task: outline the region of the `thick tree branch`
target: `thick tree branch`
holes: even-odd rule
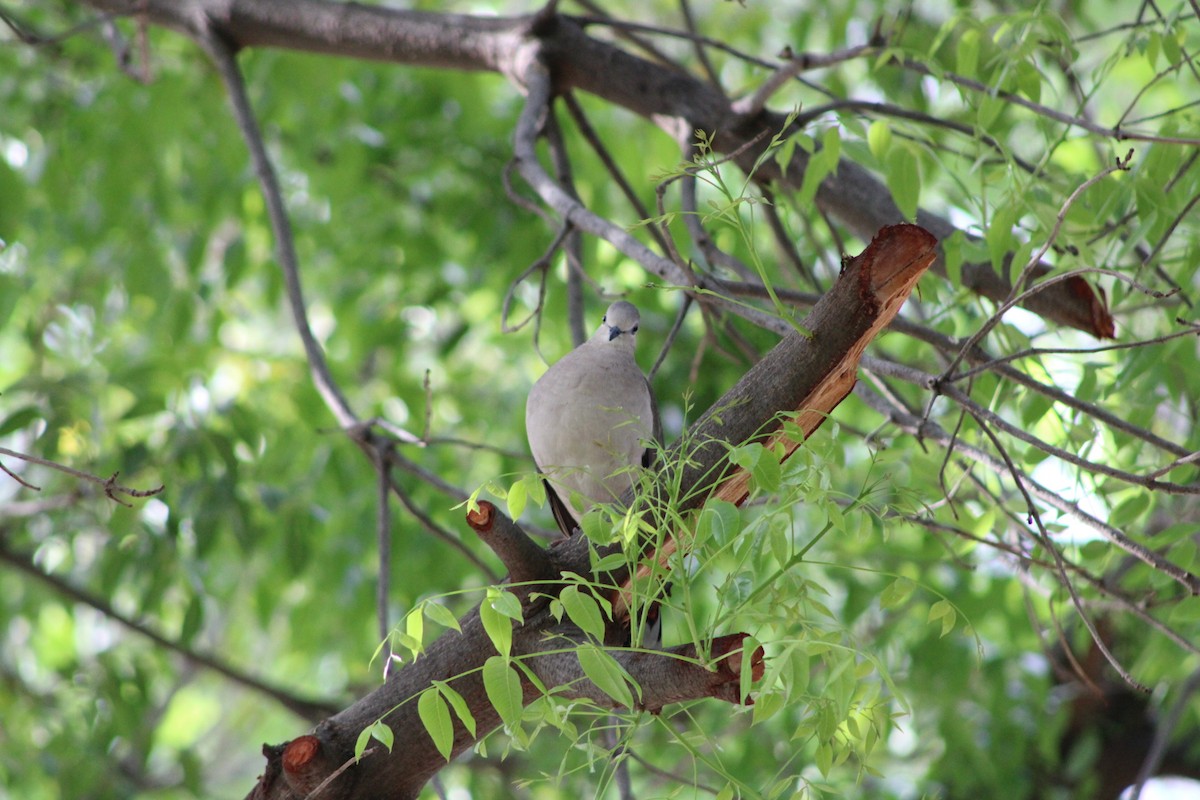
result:
[[[234,47],[266,46],[424,66],[501,72],[522,86],[531,61],[541,59],[552,74],[555,92],[581,89],[645,117],[682,143],[690,142],[696,129],[714,133],[713,145],[721,152],[734,153],[766,132],[767,139],[785,129],[785,116],[764,111],[753,115],[740,115],[720,90],[685,73],[639,57],[591,37],[577,21],[565,16],[496,18],[416,12],[382,7],[303,0],[88,0],[94,7],[117,14],[132,15],[200,37],[213,30]],[[867,241],[878,229],[904,219],[881,181],[853,162],[842,159],[835,175],[824,179],[817,194],[817,204]],[[1112,321],[1101,297],[1082,279],[1028,297],[1023,307],[1055,323],[1075,327],[1101,337],[1112,336]],[[996,302],[1003,302],[1013,290],[1009,282],[985,264],[963,264],[962,285]],[[792,163],[783,171],[772,163],[762,163],[754,178],[798,189],[808,157],[798,147]],[[649,251],[629,235],[621,249],[654,272],[664,276],[673,272],[656,258],[642,259]],[[957,230],[947,219],[921,211],[916,221],[942,241]],[[739,161],[746,169],[755,164],[763,146],[748,149]],[[940,256],[932,268],[945,277]],[[610,236],[583,228],[612,241]]]

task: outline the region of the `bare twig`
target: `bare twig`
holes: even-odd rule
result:
[[[762,111],[771,97],[784,86],[801,73],[809,70],[830,66],[877,52],[877,44],[871,43],[852,47],[830,53],[788,53],[786,62],[780,67],[752,94],[732,104],[732,110],[739,115],[751,116]]]
[[[1114,172],[1126,171],[1133,154],[1131,149],[1123,161],[1119,159],[1114,164],[1088,179],[1075,189],[1062,204],[1056,218],[1055,225],[1040,248],[1030,258],[1014,282],[1009,296],[964,344],[960,353],[943,372],[943,378],[949,375],[965,356],[965,352],[980,342],[1000,321],[1006,312],[1016,306],[1032,292],[1041,291],[1056,283],[1070,278],[1100,272],[1094,269],[1077,270],[1057,275],[1028,290],[1023,288],[1041,264],[1041,260],[1056,239],[1069,210],[1076,200],[1090,187]],[[1128,279],[1118,273],[1113,275],[1119,278]]]
[[[1171,563],[1155,552],[1128,537],[1118,529],[1084,511],[1073,503],[1030,478],[1025,477],[1021,485],[1029,494],[1103,537],[1156,570],[1174,579],[1194,594],[1200,594],[1200,577]],[[913,420],[898,409],[885,405],[881,411],[904,430],[947,447],[953,439],[941,426],[927,420]],[[931,388],[918,371],[865,355],[861,361],[864,368],[920,385]],[[957,442],[954,447],[959,453],[985,465],[997,472],[1009,472],[1007,464],[984,450],[964,442]]]
[[[148,625],[119,612],[106,600],[75,587],[58,576],[44,572],[26,555],[10,549],[0,537],[0,560],[48,585],[57,593],[74,601],[90,607],[132,631],[150,640],[164,649],[178,654],[189,662],[216,672],[233,682],[271,698],[301,717],[316,722],[339,711],[339,705],[329,701],[302,698],[285,689],[272,685],[241,671],[211,655],[197,651],[166,637]]]
[[[1101,136],[1119,141],[1141,141],[1168,144],[1178,144],[1196,147],[1200,145],[1200,139],[1188,137],[1166,136],[1125,130],[1118,127],[1107,127],[1092,122],[1088,119],[1068,114],[1024,98],[1017,94],[990,87],[978,81],[947,71],[939,71],[936,77],[977,92],[999,98],[1071,127],[1076,127]],[[916,61],[902,60],[897,65],[923,75],[933,75],[932,70],[927,66]]]
[[[680,10],[687,30],[692,38],[693,48],[697,59],[701,65],[709,82],[715,87],[720,89],[719,74],[709,58],[704,43],[696,39],[698,32],[694,16],[692,12],[689,0],[679,0]]]
[[[573,345],[578,346],[584,342],[587,336],[583,298],[582,282],[586,275],[582,253],[582,237],[580,231],[573,226],[568,226],[563,249],[567,263],[567,322]],[[579,196],[575,186],[573,170],[556,113],[551,108],[546,117],[544,131],[557,181],[572,198],[579,202]]]
[[[564,95],[562,99],[579,131],[587,143],[591,147],[632,207],[638,220],[647,220],[650,216],[649,210],[638,196],[625,175],[595,130],[572,91]],[[647,230],[663,252],[667,251],[667,244],[660,231],[653,226],[647,226]]]
[[[106,479],[50,460],[0,447],[0,454],[59,471],[81,480],[97,484],[103,488],[105,496],[118,503],[127,507],[131,506],[116,495],[138,498],[152,497],[164,491],[164,485],[151,489],[134,489],[117,483],[120,472],[115,472]],[[0,464],[0,469],[26,488],[40,491],[40,487],[33,485]]]
[[[1163,343],[1182,337],[1200,335],[1200,325],[1180,321],[1186,329],[1154,337],[1087,348],[1028,348],[981,362],[970,368],[949,376],[946,381],[956,382],[993,369],[998,365],[1026,358],[1047,355],[1085,355],[1117,350],[1142,348],[1150,345]]]
[[[283,277],[294,324],[302,343],[315,387],[343,429],[356,425],[360,422],[332,375],[321,347],[312,331],[308,319],[291,225],[274,168],[267,153],[258,124],[246,93],[245,84],[234,54],[223,37],[211,30],[201,37],[201,42],[214,62],[229,95],[235,118],[249,152],[263,195],[275,241],[276,254]]]
[[[376,519],[376,535],[378,552],[377,601],[377,617],[380,640],[389,642],[388,652],[390,656],[390,635],[389,608],[391,561],[391,520],[389,499],[391,480],[385,448],[382,453],[378,448],[373,451],[377,456],[376,466],[377,476]]]

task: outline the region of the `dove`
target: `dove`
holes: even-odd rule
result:
[[[661,425],[655,398],[648,381],[635,361],[635,343],[640,317],[635,305],[619,300],[610,306],[594,335],[550,367],[532,387],[526,403],[526,428],[530,449],[538,469],[546,478],[548,499],[560,529],[568,536],[575,530],[582,515],[595,504],[617,501],[634,483],[637,468],[650,466],[654,454],[646,443],[661,441]]]

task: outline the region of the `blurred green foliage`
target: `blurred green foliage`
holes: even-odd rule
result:
[[[297,695],[345,705],[377,683],[375,473],[315,392],[285,298],[263,202],[217,76],[196,46],[171,31],[147,30],[148,84],[122,73],[96,24],[41,48],[0,40],[0,445],[142,488],[165,485],[162,495],[119,506],[89,483],[5,456],[0,461],[39,492],[0,474],[0,542],[52,580],[0,563],[0,798],[240,797],[261,769],[260,743],[288,740],[307,726],[275,700],[198,665],[62,589],[71,586],[172,641]],[[1049,665],[1058,626],[1079,653],[1088,643],[1053,570],[1020,568],[990,541],[1046,561],[1048,555],[1018,536],[1026,511],[1007,480],[895,431],[855,396],[784,466],[768,452],[741,450],[760,487],[746,509],[713,508],[688,579],[676,581],[665,640],[746,629],[768,647],[768,682],[752,712],[698,702],[626,728],[633,752],[679,777],[675,783],[633,764],[637,797],[996,796],[1087,796],[1087,781],[1049,786],[1045,775],[1086,775],[1089,762],[1062,770],[1059,748],[1071,697]],[[360,416],[466,442],[405,449],[405,456],[465,492],[529,472],[522,421],[525,393],[543,367],[531,326],[503,335],[500,312],[511,282],[543,253],[554,232],[508,199],[502,180],[522,96],[500,77],[253,50],[240,60],[292,216],[310,316],[335,376]],[[968,133],[848,106],[819,116],[805,134],[878,173],[906,215],[921,204],[983,239],[955,241],[950,252],[1003,269],[1007,252],[1029,253],[1048,236],[1068,194],[1131,147],[1005,102],[998,92],[1104,122],[1175,137],[1195,136],[1197,26],[1186,3],[1157,18],[1137,3],[965,4],[851,4],[751,3],[692,3],[699,29],[749,54],[833,50],[863,42],[877,18],[895,35],[890,52],[926,66],[927,76],[874,57],[849,60],[781,91],[771,106],[812,108],[840,98],[880,100],[963,126]],[[1103,266],[1160,291],[1195,292],[1200,228],[1188,208],[1200,191],[1195,145],[1135,143],[1132,169],[1088,190],[1071,207],[1051,259],[1056,270]],[[1145,348],[1025,359],[1022,369],[1196,451],[1200,365],[1192,338]],[[508,756],[502,734],[441,776],[476,798],[614,796],[605,718],[581,713]],[[1013,448],[1022,467],[1182,568],[1198,571],[1196,505],[1088,473],[1031,449]],[[709,341],[699,315],[691,314],[655,380],[670,440],[737,379],[774,338],[738,320]],[[1137,439],[984,373],[972,385],[974,399],[1051,443],[1121,469],[1146,472],[1170,461]],[[459,613],[482,599],[487,576],[401,509],[396,510],[390,602],[393,620],[435,595]],[[1178,586],[1056,514],[1047,517],[1070,557],[1195,643],[1200,615]],[[678,168],[677,146],[642,120],[581,97],[592,122],[650,209],[657,178]],[[1118,655],[1165,709],[1198,659],[1118,607],[1105,619]],[[643,307],[642,364],[649,366],[671,325],[680,297],[603,244],[584,243],[591,278]],[[974,332],[993,308],[955,283],[929,275],[906,313],[950,336]],[[1169,334],[1192,306],[1157,303],[1125,282],[1104,279],[1122,342]],[[860,242],[834,239],[812,207],[779,197],[781,216],[822,286]],[[738,206],[740,225],[714,227],[717,244],[758,265],[773,284],[808,289],[774,253],[760,213]],[[611,178],[566,123],[579,195],[595,212],[635,226]],[[995,352],[1094,344],[1016,311],[987,340]],[[413,503],[492,563],[462,523],[458,501],[412,475],[398,476]],[[569,349],[561,258],[554,263],[537,344],[548,361]],[[45,3],[12,12],[48,34],[91,18],[78,4]],[[944,365],[924,342],[888,333],[877,352],[936,373]],[[751,92],[766,75],[728,53],[708,51],[729,92]],[[616,18],[678,25],[673,2],[605,4]],[[1189,700],[1175,737],[1196,747],[1200,700]],[[536,285],[517,286],[514,319],[534,308]],[[891,388],[915,410],[929,401],[923,390],[899,384]],[[525,711],[532,731],[556,713],[544,704]],[[932,417],[954,430],[958,412],[940,400]],[[734,199],[706,189],[701,198],[725,214]],[[691,63],[691,45],[666,39],[660,46]],[[960,435],[986,448],[987,438],[968,421]],[[1183,466],[1162,479],[1194,483],[1194,470]],[[605,302],[589,287],[589,327]],[[988,92],[953,83],[951,72],[986,85]],[[531,508],[525,518],[549,528],[548,513]],[[1103,597],[1081,580],[1085,601]]]

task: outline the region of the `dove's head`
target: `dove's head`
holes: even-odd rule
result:
[[[593,338],[602,342],[619,341],[632,348],[638,330],[640,317],[638,310],[633,304],[625,301],[617,301],[610,305],[601,324]]]

